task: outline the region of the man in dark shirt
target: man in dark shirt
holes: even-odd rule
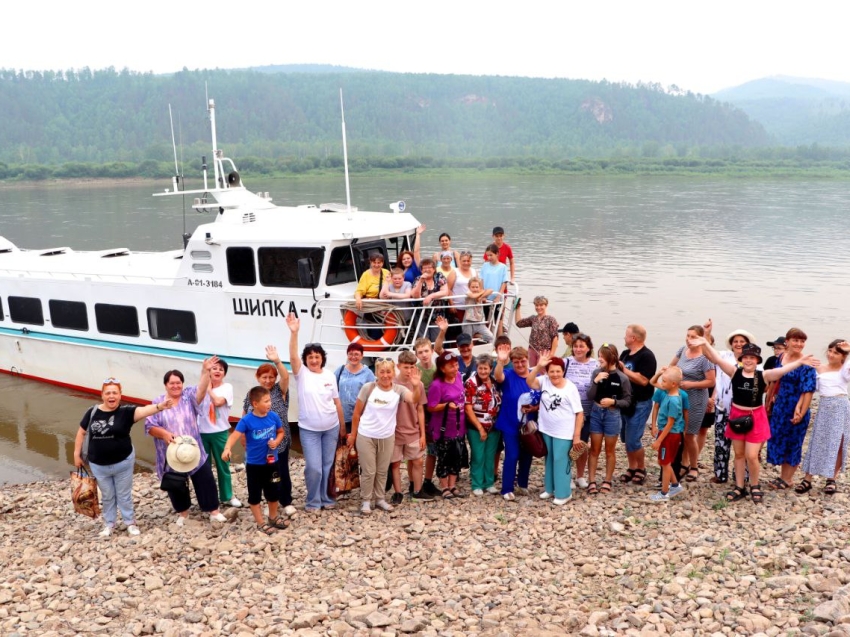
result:
[[[654,389],[649,382],[656,372],[657,364],[654,353],[645,346],[646,330],[642,325],[632,324],[627,327],[624,338],[626,348],[620,356],[621,369],[629,379],[632,387],[632,403],[630,407],[621,411],[622,428],[620,437],[625,443],[629,466],[627,472],[620,477],[621,481],[643,484],[646,478],[645,453],[642,443],[642,439],[647,421],[652,409],[652,397]]]
[[[775,354],[769,357],[768,357],[764,364],[763,368],[765,371],[773,369],[777,366],[778,358],[780,356],[784,353],[786,346],[786,340],[784,336],[780,336],[771,342],[767,342],[768,346],[773,348]]]

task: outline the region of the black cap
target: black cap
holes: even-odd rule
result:
[[[505,233],[504,228],[500,226],[497,226],[493,228],[492,234],[495,235],[499,234],[503,234]]]
[[[578,334],[580,331],[579,327],[573,322],[567,322],[564,326],[560,331],[563,333]]]
[[[456,337],[456,343],[458,346],[465,345],[472,345],[472,337],[468,334],[462,333]]]
[[[785,346],[786,344],[786,338],[783,336],[779,336],[781,337],[777,337],[774,341],[767,342],[767,346],[771,347],[778,346]]]

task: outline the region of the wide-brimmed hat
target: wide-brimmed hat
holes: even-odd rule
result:
[[[740,362],[744,356],[753,356],[757,358],[759,365],[763,362],[761,355],[761,348],[757,345],[753,343],[749,343],[744,345],[742,349],[741,354],[738,358]]]
[[[190,436],[176,436],[171,444],[169,444],[166,450],[166,457],[169,467],[174,471],[181,473],[186,473],[192,471],[198,467],[200,461],[201,455],[199,446],[196,440]]]
[[[753,334],[745,330],[741,329],[736,329],[729,334],[726,339],[727,344],[731,347],[731,342],[734,336],[738,336],[739,335],[745,337],[750,344],[755,343],[756,340]]]

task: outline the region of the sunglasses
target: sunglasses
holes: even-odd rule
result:
[[[104,385],[113,384],[121,384],[121,382],[119,379],[110,377],[110,378],[105,379],[102,384]]]
[[[387,357],[382,357],[380,358],[376,358],[375,361],[376,364],[381,363],[390,362],[394,362],[393,358]]]
[[[311,348],[320,348],[322,347],[321,343],[316,342],[313,342],[305,344],[304,348],[306,349]]]
[[[471,257],[473,256],[471,252],[472,251],[464,250],[459,253],[459,255],[462,257],[468,256]]]

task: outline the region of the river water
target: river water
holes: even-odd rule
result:
[[[451,233],[454,248],[483,252],[495,224],[504,227],[517,259],[517,278],[528,312],[534,295],[545,294],[550,300],[549,311],[563,323],[572,319],[600,345],[607,341],[620,346],[627,323],[644,323],[649,332],[648,345],[663,363],[670,359],[683,340],[687,327],[712,317],[719,340],[736,327],[753,331],[761,346],[796,325],[809,333],[808,351],[821,355],[830,339],[850,336],[844,317],[850,316],[846,211],[850,208],[850,190],[846,181],[771,180],[646,177],[626,178],[559,176],[353,176],[352,204],[364,210],[389,210],[389,203],[405,199],[408,211],[427,225],[422,256],[437,250],[439,232]],[[183,205],[179,198],[152,198],[152,183],[128,185],[49,185],[22,188],[0,187],[0,234],[23,248],[71,247],[77,249],[131,248],[138,251],[181,248]],[[66,475],[71,463],[73,436],[83,413],[94,398],[10,377],[0,377],[0,484]],[[344,202],[344,185],[338,176],[259,181],[245,174],[249,188],[268,192],[278,204]],[[154,448],[139,425],[134,436],[141,470],[152,465]],[[185,223],[189,232],[211,218],[188,210]]]

